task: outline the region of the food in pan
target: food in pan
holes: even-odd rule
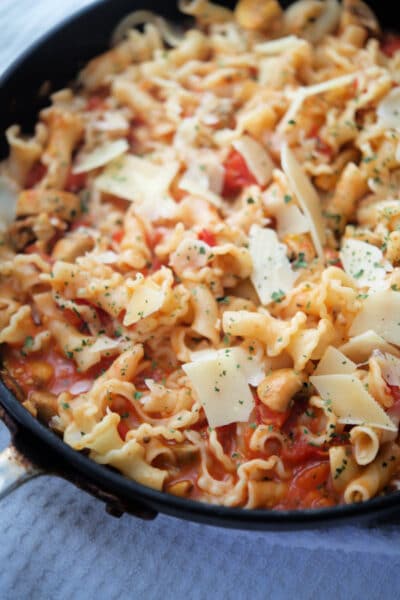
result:
[[[71,87],[54,93],[40,116],[33,135],[24,135],[16,124],[6,131],[11,153],[1,165],[0,317],[3,376],[29,412],[46,423],[75,449],[145,485],[183,497],[221,505],[251,508],[302,509],[363,501],[397,489],[400,460],[398,433],[400,410],[400,42],[394,35],[384,37],[371,10],[359,0],[300,0],[284,11],[276,0],[240,0],[233,12],[204,0],[181,1],[180,10],[196,22],[184,31],[146,10],[130,14],[115,31],[113,49],[89,62]]]

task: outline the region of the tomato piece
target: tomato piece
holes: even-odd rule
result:
[[[200,231],[198,235],[198,239],[202,241],[212,247],[216,245],[216,238],[214,234],[210,231],[206,229],[204,229]]]
[[[123,228],[119,229],[112,234],[112,240],[117,243],[120,244],[125,234],[125,232]]]
[[[291,413],[290,409],[283,412],[274,411],[269,408],[260,401],[256,403],[257,419],[258,424],[273,425],[275,429],[280,430],[289,417]]]
[[[383,38],[381,45],[381,49],[384,54],[389,57],[393,57],[396,52],[400,49],[400,36],[396,34],[390,33]]]
[[[25,183],[25,187],[28,189],[33,187],[42,180],[47,172],[47,167],[40,162],[36,162],[33,166],[28,173]]]
[[[322,461],[315,464],[308,465],[300,470],[296,475],[293,481],[293,484],[300,489],[307,491],[313,490],[326,482],[329,476],[330,470],[329,462],[326,461]]]
[[[243,188],[249,185],[257,183],[255,178],[248,168],[244,159],[240,153],[233,149],[223,164],[225,170],[223,190],[223,195],[229,197],[237,195]]]
[[[296,437],[292,443],[287,443],[282,447],[281,456],[284,461],[290,465],[294,466],[302,464],[311,460],[319,460],[328,456],[327,450],[322,449],[310,443],[307,439],[300,437]]]
[[[106,108],[105,99],[99,95],[95,95],[88,98],[86,106],[86,110],[90,111],[99,110],[103,110]]]
[[[224,426],[216,427],[216,431],[218,440],[222,446],[226,455],[230,456],[233,453],[236,447],[236,423],[232,423]]]
[[[65,185],[65,190],[69,192],[76,193],[83,189],[86,184],[86,173],[75,174],[70,170],[68,174],[67,179]]]

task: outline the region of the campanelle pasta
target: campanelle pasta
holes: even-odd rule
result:
[[[17,124],[8,129],[9,156],[0,166],[0,342],[5,379],[28,411],[46,423],[73,448],[149,487],[204,502],[249,508],[302,509],[362,501],[398,488],[400,399],[400,112],[400,39],[382,35],[373,13],[359,0],[297,1],[284,11],[276,0],[240,0],[233,12],[207,0],[180,1],[179,9],[197,22],[185,32],[149,11],[132,12],[115,30],[112,49],[91,61],[80,73],[76,85],[53,94],[50,105],[41,112],[33,136],[24,136]]]

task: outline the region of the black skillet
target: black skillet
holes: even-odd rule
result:
[[[31,416],[4,384],[0,381],[0,415],[12,433],[12,446],[0,456],[0,496],[30,477],[43,473],[61,476],[107,503],[107,511],[116,516],[126,512],[144,519],[154,519],[159,512],[185,519],[221,526],[248,529],[300,529],[333,525],[345,522],[390,520],[395,519],[400,499],[400,492],[376,498],[365,503],[313,510],[291,511],[248,510],[215,506],[180,498],[153,490],[128,479],[108,468],[97,464],[68,446],[54,433]],[[39,93],[45,80],[51,82],[51,91],[61,88],[74,78],[81,67],[91,58],[107,49],[113,28],[127,13],[140,8],[155,11],[171,20],[182,19],[175,8],[175,0],[167,2],[152,0],[108,0],[98,2],[84,9],[62,23],[26,52],[10,67],[0,80],[0,159],[6,155],[7,147],[3,133],[10,124],[20,123],[24,131],[32,130],[38,112],[48,101]],[[400,17],[392,2],[373,0],[369,2],[384,27],[393,29]]]

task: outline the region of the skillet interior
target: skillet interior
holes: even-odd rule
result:
[[[154,518],[158,511],[178,517],[222,526],[251,529],[296,529],[326,525],[335,525],[346,520],[370,520],[393,516],[398,509],[400,493],[378,498],[356,505],[339,506],[332,508],[292,511],[248,510],[215,506],[180,498],[153,490],[127,479],[115,471],[99,465],[85,456],[73,450],[52,432],[31,416],[4,384],[0,382],[0,402],[5,411],[5,419],[14,434],[14,443],[21,452],[48,471],[66,478],[105,501],[113,514],[120,514],[125,511],[144,518]],[[10,124],[19,123],[25,131],[32,130],[38,112],[48,101],[38,93],[44,81],[50,81],[52,91],[64,86],[75,77],[78,71],[88,60],[106,49],[114,26],[130,11],[143,7],[143,2],[128,0],[105,0],[88,7],[60,25],[30,49],[8,70],[0,81],[0,158],[4,158],[8,150],[3,132]],[[393,29],[394,21],[393,6],[389,3],[373,0],[368,2],[374,9],[384,27]],[[172,20],[180,18],[173,2],[168,4],[155,0],[147,0],[146,9],[155,11]],[[219,2],[231,7],[235,2]],[[281,2],[287,6],[291,2]]]

